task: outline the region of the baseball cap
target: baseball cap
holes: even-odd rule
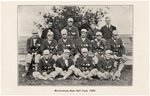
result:
[[[88,52],[88,49],[87,48],[83,48],[82,47],[81,52]]]
[[[66,49],[64,49],[64,53],[70,53],[70,50]]]
[[[87,30],[85,29],[81,29],[81,32],[87,32]]]
[[[61,34],[67,34],[67,30],[66,29],[62,29],[61,32]]]
[[[68,22],[71,21],[73,22],[73,18],[68,18]]]
[[[107,50],[106,49],[105,54],[112,54],[112,51],[111,50]]]
[[[96,32],[96,35],[102,35],[102,33],[100,32]]]
[[[43,54],[46,55],[50,54],[49,50],[45,50],[44,49]]]

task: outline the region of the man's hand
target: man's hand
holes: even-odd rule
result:
[[[43,72],[42,75],[45,76],[47,75],[47,72]]]

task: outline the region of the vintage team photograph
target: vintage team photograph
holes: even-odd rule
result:
[[[17,9],[18,14],[17,15],[18,22],[17,23],[18,36],[17,40],[18,68],[18,86],[132,86],[133,82],[133,31],[133,5],[84,5],[82,6],[76,5],[19,5],[18,4]]]

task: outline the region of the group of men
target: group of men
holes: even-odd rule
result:
[[[32,37],[30,37],[27,41],[27,57],[26,64],[25,68],[27,72],[24,76],[29,74],[35,78],[38,79],[48,80],[52,80],[58,76],[62,76],[58,80],[63,80],[67,79],[70,75],[74,75],[74,78],[81,79],[87,79],[92,80],[94,75],[95,76],[96,76],[100,79],[104,79],[119,80],[122,70],[127,59],[125,53],[125,47],[122,40],[119,38],[118,33],[115,26],[111,25],[111,21],[110,17],[105,17],[106,25],[101,28],[101,30],[98,30],[95,26],[95,24],[91,24],[91,29],[89,30],[83,28],[81,31],[78,31],[78,28],[73,25],[73,19],[68,17],[68,21],[67,19],[68,25],[64,28],[62,29],[59,36],[57,36],[58,33],[53,32],[53,30],[48,29],[47,31],[43,32],[41,37],[38,36],[38,32],[34,30],[32,32]],[[61,38],[57,39],[54,38],[56,37],[60,37],[61,34]]]

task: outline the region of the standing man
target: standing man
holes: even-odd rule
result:
[[[95,55],[95,56],[99,57],[98,58],[103,55],[106,49],[106,40],[102,38],[102,33],[100,32],[96,32],[96,40],[95,38],[92,44],[93,45],[92,49],[93,47],[93,51]]]
[[[93,41],[96,37],[96,33],[99,32],[100,32],[100,30],[96,28],[96,24],[94,23],[90,25],[90,28],[87,33],[87,38]]]
[[[58,74],[59,75],[64,76],[58,80],[65,80],[66,79],[74,72],[75,68],[73,60],[69,57],[70,55],[70,51],[68,49],[64,49],[62,57],[58,58],[56,62],[56,70]]]
[[[51,56],[49,50],[44,50],[43,52],[43,56],[40,60],[38,68],[38,70],[33,72],[33,77],[37,79],[49,80],[53,80],[53,78],[55,78],[58,73],[55,71],[55,65],[54,67],[55,61],[52,57],[52,54]]]
[[[112,35],[112,33],[115,29],[116,31],[116,27],[112,25],[111,24],[111,18],[110,17],[106,17],[105,19],[106,25],[101,28],[101,31],[104,39],[109,40],[107,39],[111,39]]]
[[[118,67],[118,70],[115,75],[116,75],[117,78],[119,78],[121,74],[122,69],[124,68],[124,64],[127,60],[127,58],[125,54],[125,47],[122,40],[120,39],[118,35],[118,31],[116,30],[114,30],[113,33],[113,37],[112,38],[108,40],[108,46],[107,44],[108,49],[112,51],[114,56],[114,58],[117,64],[116,66]]]
[[[53,32],[54,36],[54,38],[57,42],[61,37],[61,35],[59,31],[55,28],[54,27],[52,21],[49,21],[47,24],[46,28],[44,29],[43,30],[41,36],[42,39],[47,39],[47,33],[49,32]]]
[[[49,50],[51,54],[52,52],[52,55],[57,55],[57,49],[56,51],[57,45],[57,41],[53,39],[54,35],[53,32],[48,32],[47,35],[47,39],[44,40],[41,46],[42,53],[44,50]]]
[[[58,44],[57,51],[58,55],[62,55],[63,53],[64,48],[65,49],[69,49],[70,53],[71,51],[70,55],[73,55],[75,50],[75,46],[73,40],[69,38],[68,37],[68,33],[66,29],[62,29],[61,33],[62,37],[58,42]]]
[[[36,70],[37,70],[37,65],[38,67],[40,56],[41,58],[41,52],[40,48],[42,43],[42,39],[38,36],[38,34],[37,30],[32,30],[32,38],[31,36],[28,40],[27,38],[27,43],[26,47],[27,53],[26,64],[25,69],[29,74]],[[28,74],[26,74],[26,73],[22,75],[24,76]]]
[[[67,23],[69,24],[63,29],[66,29],[68,33],[68,37],[74,40],[78,38],[79,36],[78,28],[73,25],[73,21],[74,23],[73,18],[68,18]]]

